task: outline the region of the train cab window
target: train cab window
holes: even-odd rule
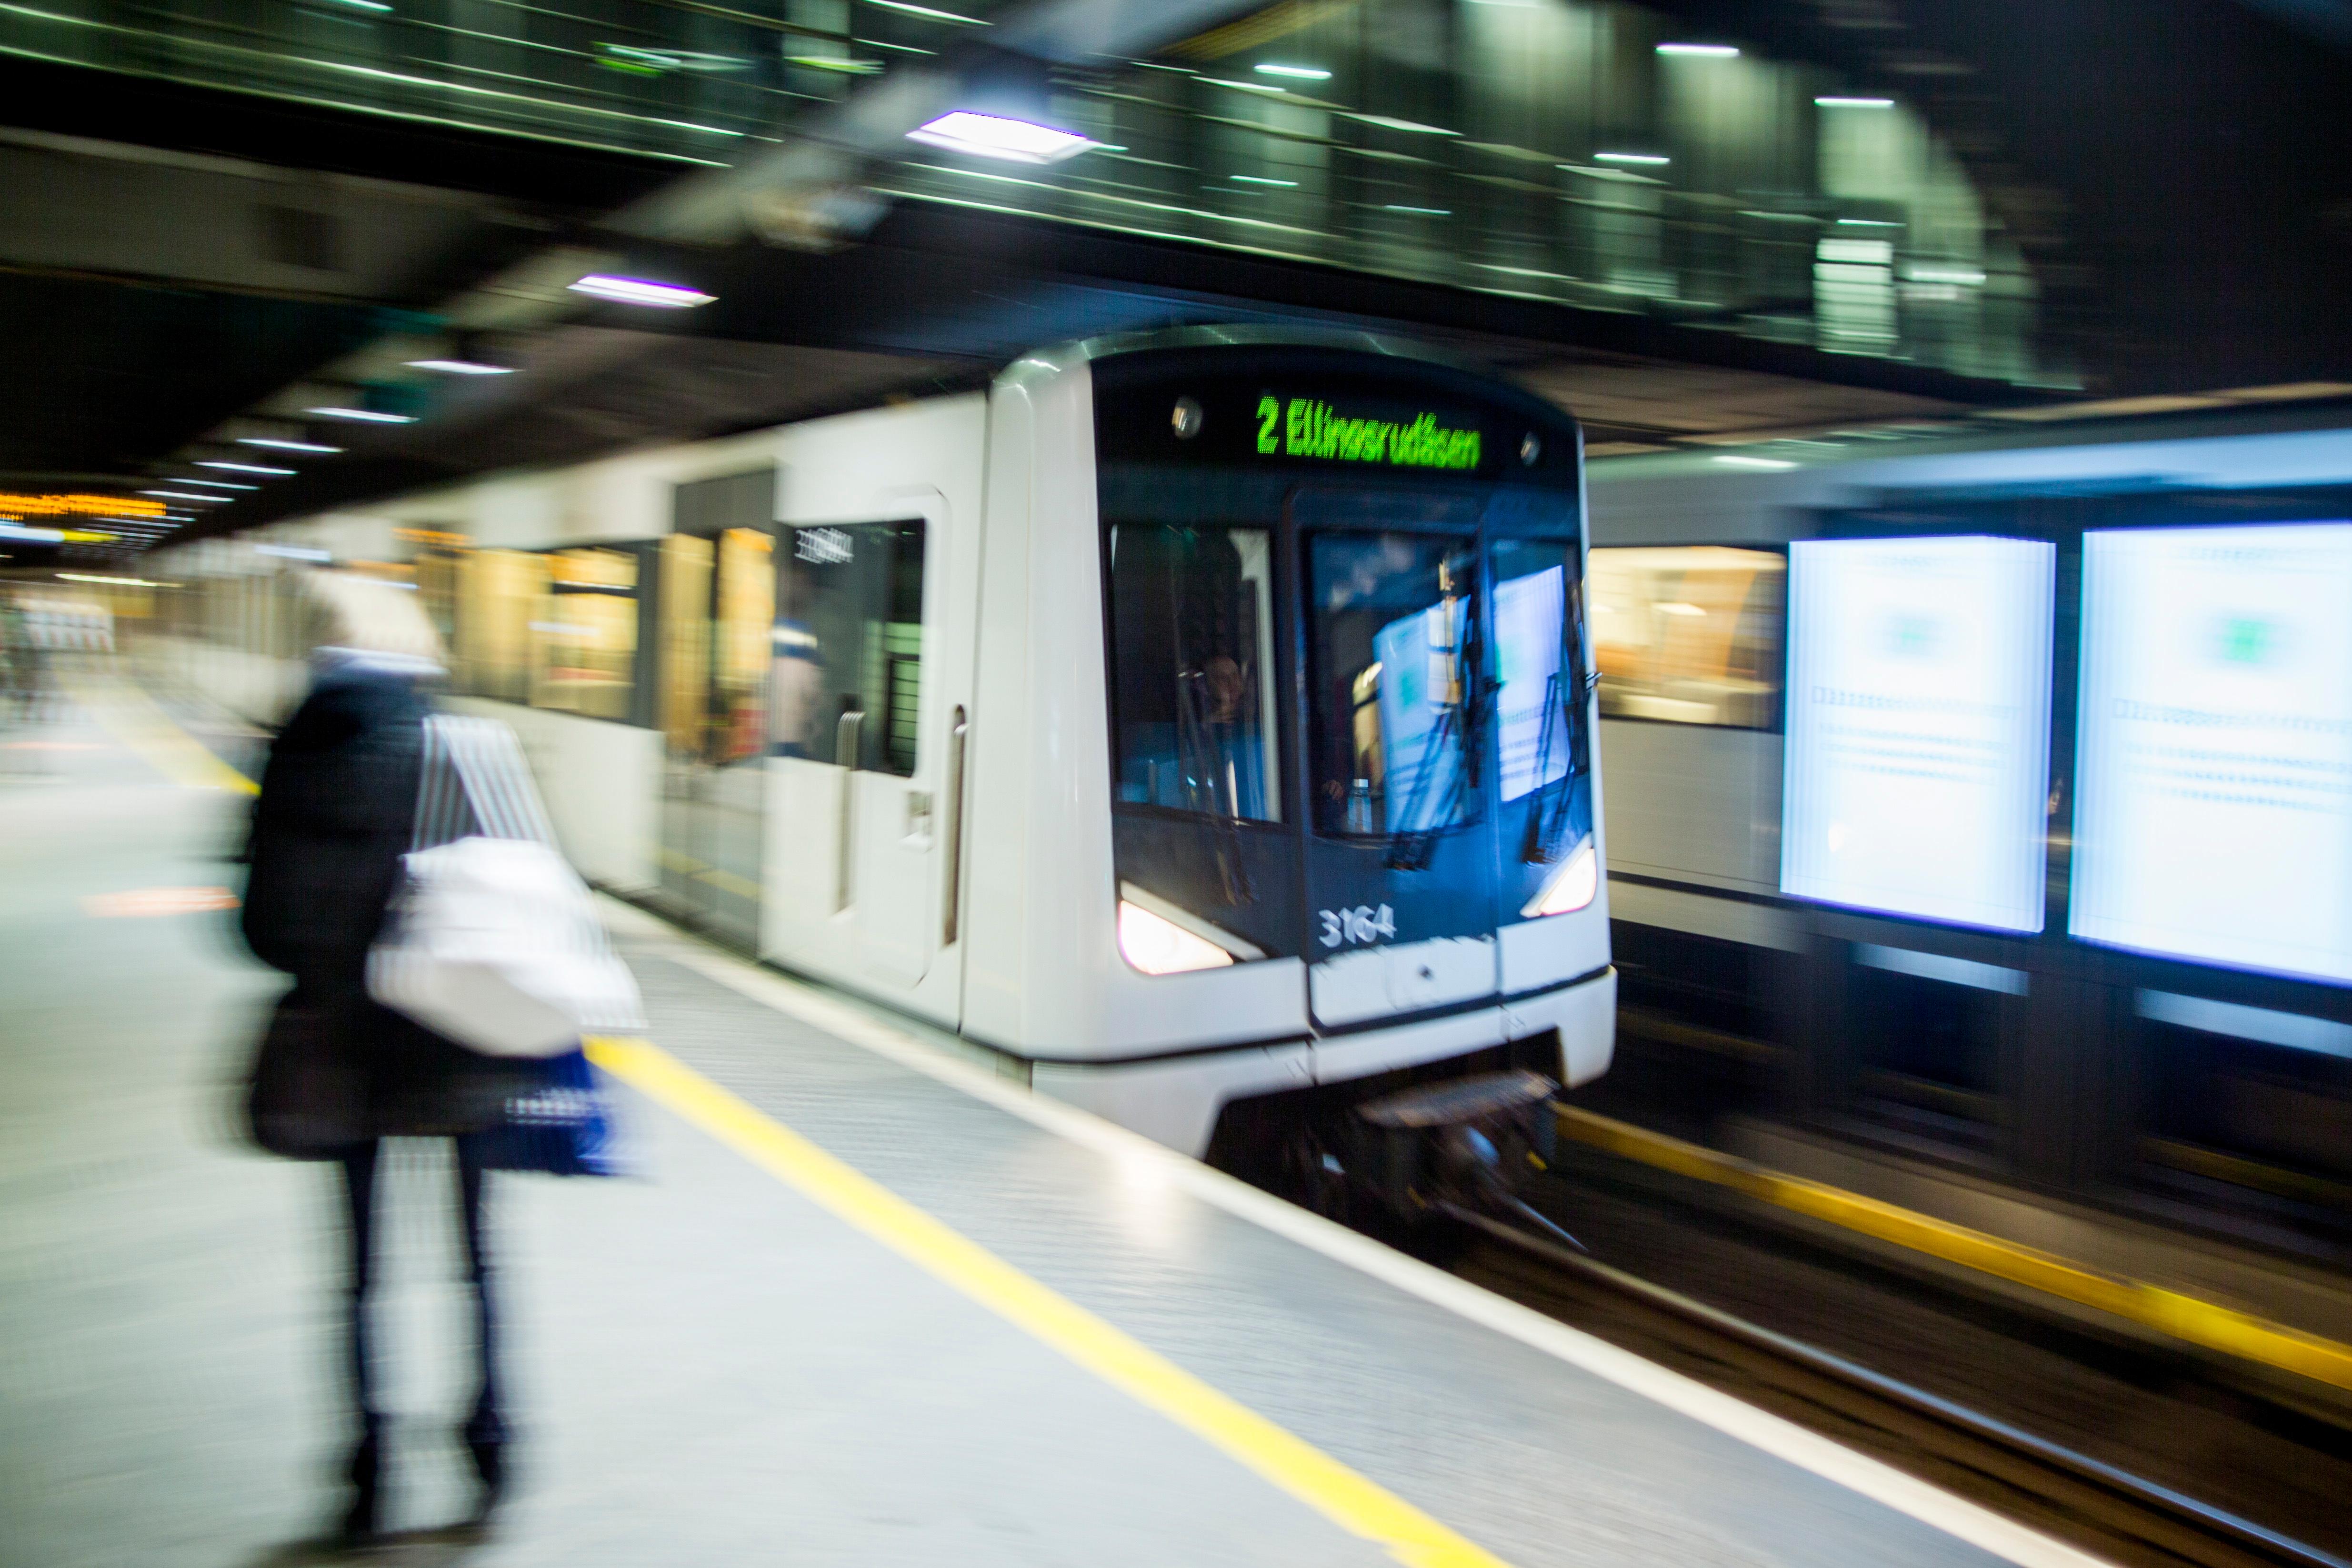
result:
[[[1263,528],[1122,523],[1109,529],[1114,747],[1118,800],[1231,819],[1279,821],[1282,816],[1276,721],[1270,534]]]
[[[1575,544],[1558,540],[1504,538],[1493,544],[1493,653],[1496,686],[1494,709],[1502,800],[1511,801],[1560,779],[1571,770],[1573,730],[1579,708],[1569,589],[1575,567]]]
[[[1316,829],[1326,835],[1352,837],[1433,831],[1466,821],[1472,808],[1472,779],[1464,737],[1465,705],[1475,665],[1475,553],[1463,539],[1428,534],[1330,532],[1313,535],[1307,542],[1313,730],[1310,765]]]
[[[1599,696],[1602,716],[1744,728],[1773,728],[1778,721],[1786,558],[1777,551],[1710,547],[1593,549],[1588,560],[1591,632],[1601,676]]]
[[[906,777],[915,772],[923,653],[924,521],[900,521],[793,528],[780,563],[777,608],[771,647],[771,752]]]
[[[605,719],[626,720],[632,713],[639,613],[637,601],[638,558],[634,552],[601,548],[559,549],[547,557],[548,588],[530,623],[531,706]]]

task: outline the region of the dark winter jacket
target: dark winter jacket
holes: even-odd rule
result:
[[[247,944],[262,961],[295,977],[298,992],[322,997],[358,994],[363,987],[365,958],[398,883],[401,856],[409,849],[420,778],[424,721],[431,706],[413,678],[348,668],[323,676],[273,744],[255,806],[242,926]]]

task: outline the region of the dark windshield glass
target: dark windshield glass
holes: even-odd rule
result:
[[[1311,779],[1317,830],[1326,835],[1365,836],[1430,832],[1470,820],[1472,779],[1465,746],[1474,681],[1465,657],[1474,630],[1473,556],[1465,540],[1427,534],[1334,532],[1313,535],[1307,543],[1312,669]]]
[[[1574,546],[1556,541],[1504,538],[1494,543],[1493,643],[1497,685],[1495,709],[1501,799],[1507,803],[1567,776],[1571,767],[1570,738],[1573,675],[1569,596]]]
[[[1281,816],[1271,649],[1273,605],[1270,535],[1264,528],[1181,527],[1120,522],[1110,528],[1112,673],[1118,800],[1219,817],[1278,821]]]

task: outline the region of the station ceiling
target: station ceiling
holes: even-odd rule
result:
[[[902,73],[927,32],[900,7],[852,4],[836,33],[765,23],[759,79],[694,64],[748,57],[723,7],[606,0],[657,63],[597,58],[476,113],[444,90],[428,115],[382,86],[330,102],[298,75],[361,47],[310,22],[303,47],[160,48],[155,24],[223,36],[206,4],[191,0],[81,63],[20,48],[0,74],[0,468],[9,487],[154,485],[255,420],[285,422],[320,387],[351,389],[467,329],[523,373],[426,395],[420,423],[339,435],[349,453],[235,507],[237,526],[474,472],[702,434],[971,379],[1027,345],[1089,332],[1234,318],[1397,328],[1445,340],[1517,372],[1577,411],[1601,452],[1944,418],[1988,407],[2328,380],[2352,362],[2352,166],[2344,116],[2352,15],[2331,0],[2092,0],[2026,19],[1994,0],[1306,0],[1176,8],[1207,25],[1139,57],[1085,67],[1005,48],[1041,17],[1078,18],[1054,37],[1122,37],[1142,8],[1100,0],[964,5],[998,41]],[[872,151],[901,142],[887,89],[962,90],[1015,58],[1044,62],[1050,106],[1114,150],[979,199],[991,171]],[[677,319],[550,298],[532,268],[585,256],[705,285],[720,302]],[[1893,230],[1876,295],[1822,285],[1822,257]],[[884,196],[829,233],[828,200],[850,189]],[[1254,74],[1295,58],[1335,73],[1329,86]],[[1900,105],[1895,119],[1804,106],[1849,101]],[[471,58],[449,43],[432,68],[457,72]],[[1713,46],[1716,57],[1661,55],[1679,40]],[[1601,162],[1621,142],[1654,164]],[[38,8],[9,8],[10,42]]]

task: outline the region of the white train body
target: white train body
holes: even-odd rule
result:
[[[1509,1050],[1571,1084],[1607,1069],[1614,1009],[1590,695],[1577,621],[1581,553],[1580,443],[1573,423],[1528,394],[1381,343],[1290,344],[1228,333],[1038,352],[976,391],[456,488],[268,528],[265,543],[403,568],[434,539],[463,536],[467,553],[627,546],[649,564],[639,622],[660,646],[635,661],[635,723],[464,693],[469,647],[460,608],[457,706],[503,716],[523,735],[566,848],[590,877],[620,894],[684,904],[767,961],[861,994],[989,1049],[1037,1086],[1184,1151],[1202,1153],[1228,1103]],[[1459,801],[1402,799],[1372,753],[1351,755],[1345,808],[1308,791],[1316,739],[1332,727],[1310,701],[1307,539],[1374,563],[1428,546],[1446,597],[1349,636],[1456,642],[1456,716],[1360,696],[1378,663],[1355,673],[1354,746],[1378,720],[1464,725]],[[707,565],[728,594],[728,549],[757,546],[744,528],[773,537],[779,594],[756,755],[717,717],[697,734],[658,713],[674,660],[724,661],[722,623],[698,654],[664,607],[698,591]],[[1118,533],[1183,555],[1149,590],[1199,596],[1168,612],[1171,637],[1225,638],[1234,653],[1171,653],[1176,722],[1118,727],[1114,668],[1124,634],[1107,614]],[[283,664],[227,665],[220,634],[182,645],[200,684],[257,708],[289,695]],[[1151,507],[1192,484],[1256,515],[1105,521],[1107,484]],[[853,660],[825,618],[919,581],[920,635],[875,610]],[[1495,664],[1543,612],[1558,634],[1514,694]],[[180,570],[255,570],[252,540],[189,547]],[[1488,545],[1530,569],[1509,580],[1500,633],[1487,621]],[[1110,430],[1106,371],[1157,414]],[[1147,974],[1121,944],[1122,920],[1177,955]],[[1414,732],[1424,786],[1454,754]],[[1265,423],[1265,403],[1312,405],[1295,431]],[[1430,924],[1416,889],[1444,882],[1448,914]],[[1369,520],[1314,522],[1314,507],[1370,507]],[[1559,711],[1530,705],[1548,658]],[[1212,862],[1224,877],[1223,900],[1200,893]],[[718,549],[671,541],[699,528]]]

